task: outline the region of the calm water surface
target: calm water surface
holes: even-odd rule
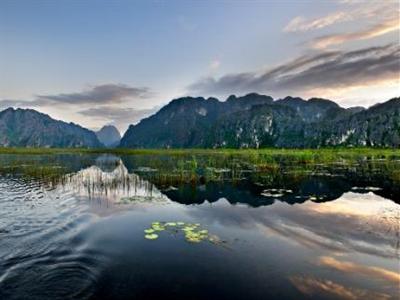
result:
[[[349,299],[399,299],[400,278],[399,271],[399,233],[400,211],[398,190],[377,164],[368,172],[348,172],[339,166],[335,170],[314,172],[298,179],[282,177],[276,182],[273,177],[269,185],[250,176],[235,180],[201,181],[171,185],[152,180],[155,170],[130,157],[69,155],[57,157],[35,156],[24,160],[26,170],[44,162],[55,168],[67,166],[70,170],[56,181],[27,175],[17,168],[4,169],[0,175],[0,299]],[[189,243],[180,231],[162,231],[156,240],[144,239],[144,230],[156,221],[198,223],[215,238],[214,242]],[[23,165],[19,156],[3,155],[0,159],[2,167]],[[217,170],[222,174],[230,170]]]

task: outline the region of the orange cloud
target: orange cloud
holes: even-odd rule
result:
[[[355,40],[363,40],[372,38],[383,35],[390,32],[400,29],[399,18],[397,17],[385,21],[385,22],[375,25],[367,29],[351,33],[340,34],[336,34],[320,37],[312,41],[312,47],[318,49],[323,49],[333,45],[343,44],[343,43]]]

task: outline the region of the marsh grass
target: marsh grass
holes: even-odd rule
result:
[[[287,178],[298,181],[308,175],[328,173],[332,170],[342,170],[346,171],[356,168],[358,172],[373,174],[373,169],[378,169],[384,172],[392,182],[400,183],[400,176],[398,170],[400,155],[400,149],[352,148],[296,149],[156,149],[61,149],[39,148],[0,148],[0,152],[5,158],[9,155],[14,157],[11,164],[3,165],[4,160],[0,160],[0,172],[19,172],[27,176],[47,179],[53,182],[60,181],[62,176],[71,171],[68,167],[68,159],[64,159],[65,163],[60,163],[59,157],[77,157],[86,165],[91,165],[94,161],[94,157],[105,154],[120,156],[129,169],[137,173],[143,178],[161,186],[172,186],[185,183],[200,184],[211,181],[238,181],[246,178],[264,185],[272,184],[278,180],[283,181]],[[39,155],[46,155],[46,161],[34,159]],[[155,170],[150,173],[146,170]]]
[[[306,163],[311,161],[334,160],[338,157],[348,157],[361,156],[383,158],[400,157],[400,149],[390,148],[371,148],[367,147],[349,148],[332,148],[310,149],[280,149],[276,148],[254,149],[164,149],[127,149],[123,148],[107,149],[99,148],[95,149],[81,148],[24,148],[0,147],[0,154],[91,154],[103,154],[105,153],[119,155],[166,155],[173,156],[208,155],[215,154],[227,156],[232,155],[244,155],[253,160],[265,159],[267,157],[291,157],[297,160]]]

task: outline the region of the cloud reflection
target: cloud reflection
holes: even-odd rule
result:
[[[350,287],[345,286],[334,282],[330,280],[318,279],[310,277],[294,276],[289,279],[295,287],[301,292],[306,295],[311,296],[324,296],[333,297],[341,299],[346,299],[350,300],[361,299],[368,300],[366,299],[382,300],[391,298],[391,296],[383,293],[378,293],[367,290]]]
[[[400,274],[395,272],[384,269],[385,268],[365,266],[351,262],[344,261],[340,261],[332,257],[327,256],[319,257],[318,263],[323,266],[329,267],[346,273],[351,273],[363,276],[367,276],[372,277],[379,279],[396,283],[399,285],[400,283]]]
[[[253,209],[243,205],[232,206],[223,200],[209,206],[203,205],[194,210],[188,210],[188,213],[202,219],[209,224],[218,223],[224,226],[233,226],[245,229],[259,227],[261,231],[270,236],[272,234],[284,240],[310,248],[322,251],[329,251],[346,253],[355,251],[360,253],[389,258],[399,258],[399,245],[398,226],[400,218],[400,206],[371,193],[364,194],[347,193],[337,200],[324,203],[314,203],[310,201],[302,204],[291,206],[285,203],[277,202],[270,206]]]

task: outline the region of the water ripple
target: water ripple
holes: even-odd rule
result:
[[[85,212],[85,207],[76,204],[76,199],[72,193],[59,193],[55,190],[47,190],[36,181],[19,178],[0,177],[0,299],[84,299],[89,297],[99,272],[99,267],[104,259],[101,254],[94,251],[83,241],[87,240],[81,236],[85,230],[91,223],[94,216]]]

